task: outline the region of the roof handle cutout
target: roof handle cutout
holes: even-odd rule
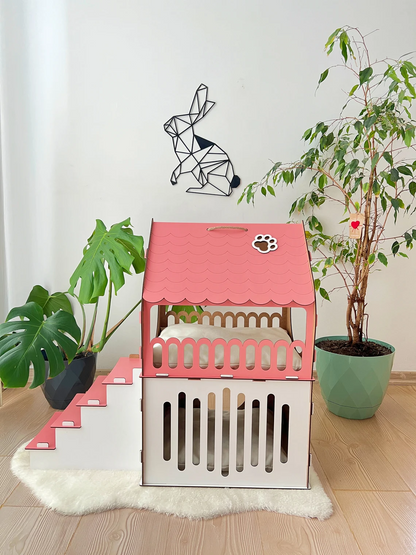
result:
[[[226,230],[230,229],[235,230],[241,230],[247,232],[249,228],[245,228],[240,226],[213,226],[215,227],[211,227],[207,228],[207,231],[222,230]]]

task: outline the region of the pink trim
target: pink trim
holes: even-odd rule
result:
[[[105,376],[97,376],[93,384],[87,392],[83,396],[76,406],[101,406],[99,407],[107,406],[107,391],[106,387],[103,383]]]
[[[102,384],[105,385],[113,384],[118,385],[133,385],[133,368],[142,368],[142,360],[139,358],[121,357],[118,361],[116,365],[106,378],[102,380]]]
[[[233,339],[227,343],[224,339],[216,339],[212,342],[207,339],[201,339],[196,341],[188,337],[182,341],[176,338],[170,338],[166,341],[157,336],[150,343],[146,353],[143,371],[143,377],[154,377],[160,374],[167,374],[171,377],[221,378],[222,375],[231,375],[235,378],[244,379],[284,379],[288,376],[296,377],[300,380],[310,380],[312,375],[311,370],[311,353],[303,342],[299,340],[289,343],[281,339],[275,343],[267,339],[263,340],[258,343],[253,339],[248,339],[243,342],[237,339]],[[297,347],[302,349],[302,368],[295,371],[292,366],[293,350]],[[247,368],[244,362],[246,358],[246,351],[249,346],[253,346],[255,350],[255,362],[253,368]],[[286,368],[281,370],[277,366],[277,352],[279,347],[284,347],[286,351]],[[208,363],[206,367],[199,367],[199,350],[203,345],[208,347]],[[184,350],[186,345],[191,345],[193,349],[193,358],[191,367],[184,366]],[[153,363],[153,345],[160,345],[162,352],[162,361],[160,366],[156,367]],[[270,347],[270,369],[262,369],[262,347]],[[218,345],[224,348],[224,364],[220,367],[215,366],[215,349]],[[240,349],[239,362],[238,366],[230,364],[231,356],[231,349],[234,345]],[[172,344],[176,346],[176,366],[169,366],[169,348]]]
[[[81,407],[77,406],[84,394],[80,393],[81,394],[77,394],[68,406],[59,416],[52,425],[52,428],[81,428]]]
[[[56,443],[55,430],[52,425],[62,413],[55,412],[50,419],[42,429],[32,440],[25,448],[27,450],[54,450],[56,447]],[[46,445],[42,447],[38,447],[38,444],[43,444]]]

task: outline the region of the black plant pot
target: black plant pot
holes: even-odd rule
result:
[[[69,364],[65,362],[66,369],[54,378],[46,379],[42,387],[45,397],[52,408],[59,410],[64,410],[78,393],[85,393],[91,386],[94,380],[96,365],[97,353],[88,353],[87,355],[75,359]],[[49,364],[46,360],[46,376],[49,376]]]

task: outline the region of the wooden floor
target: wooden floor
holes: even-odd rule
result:
[[[314,389],[315,409],[312,424],[313,463],[324,487],[334,504],[334,515],[325,522],[265,512],[256,512],[195,522],[145,511],[126,509],[79,517],[65,517],[45,509],[10,472],[10,460],[18,445],[34,437],[54,411],[47,404],[40,390],[5,390],[3,398],[4,404],[0,411],[0,554],[57,555],[117,554],[130,555],[229,555],[281,555],[300,554],[350,555],[365,554],[415,555],[416,548],[416,385],[391,385],[385,400],[374,418],[364,421],[351,421],[336,417],[326,410],[317,384]]]

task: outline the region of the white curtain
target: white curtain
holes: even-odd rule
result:
[[[0,137],[0,323],[5,319],[7,310],[7,273],[6,258],[5,247],[4,224],[4,214],[3,191],[3,176],[2,167],[1,144],[1,134]],[[1,129],[1,121],[0,123],[0,131]]]
[[[57,233],[53,230],[59,223],[60,214],[55,189],[57,166],[61,161],[59,154],[63,152],[61,138],[65,136],[66,114],[66,21],[64,0],[37,0],[30,2],[23,0],[0,0],[1,65],[0,70],[1,139],[2,180],[0,186],[0,287],[0,316],[2,320],[10,306],[23,305],[32,286],[37,282],[47,287],[54,287],[55,273],[53,259],[54,243]]]

